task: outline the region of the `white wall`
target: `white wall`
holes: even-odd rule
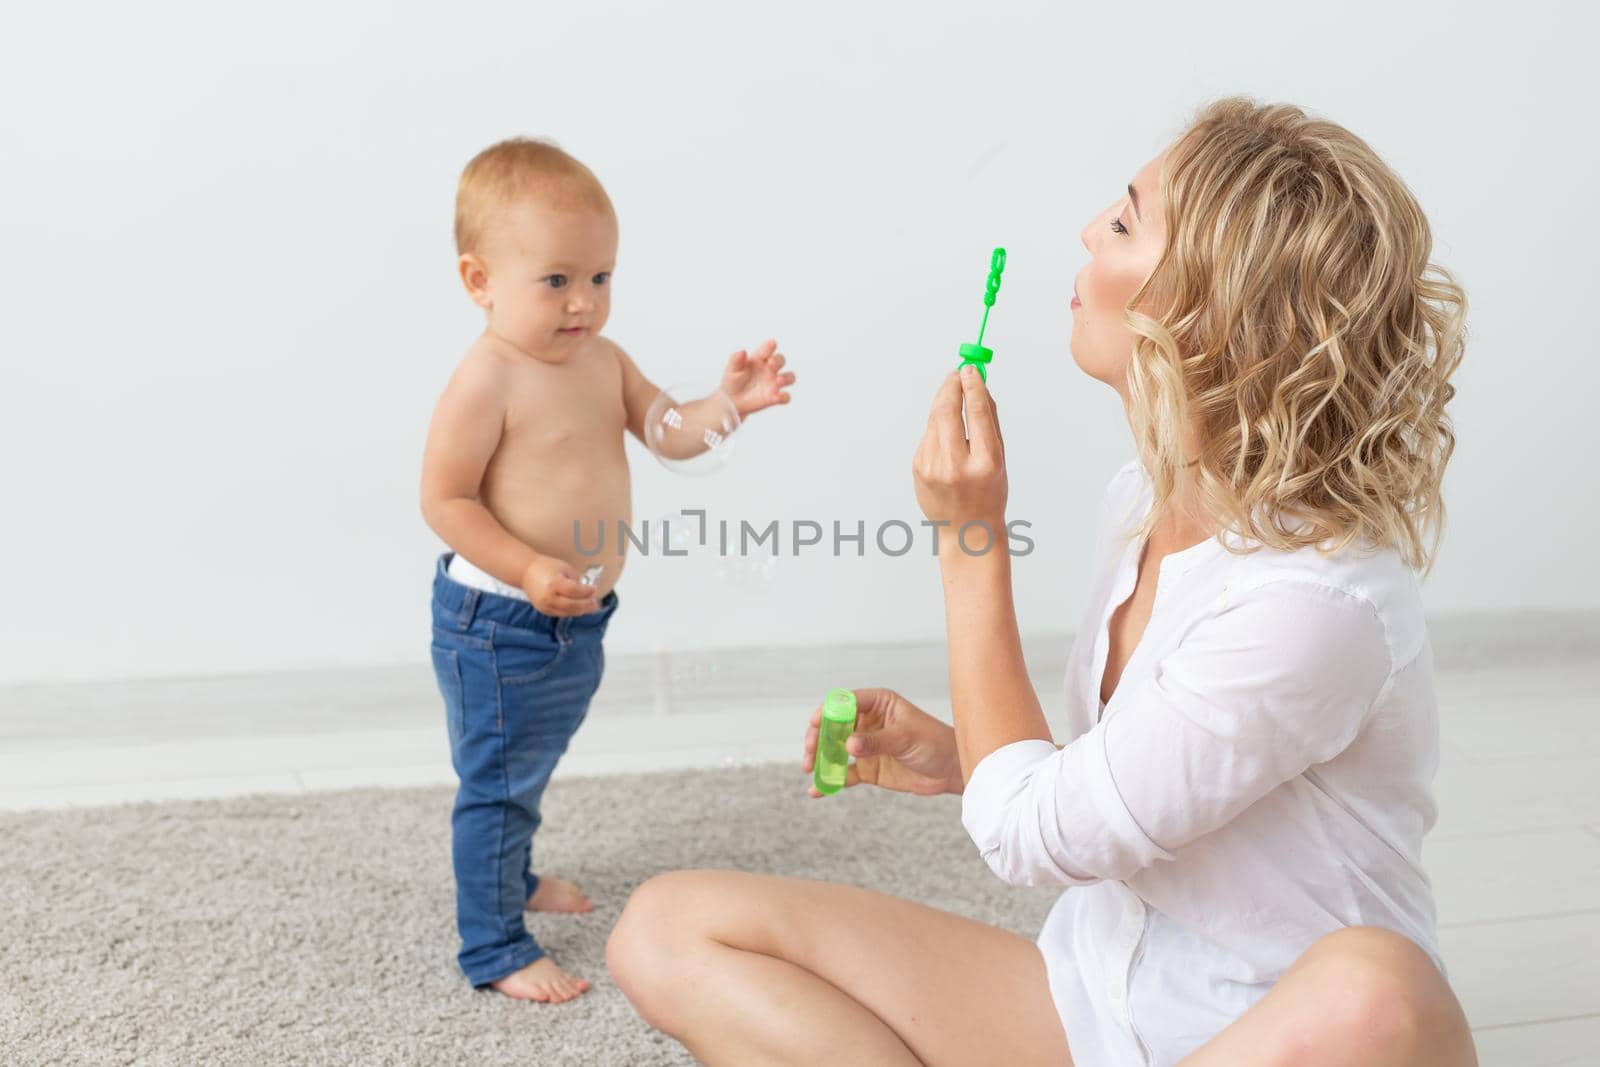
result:
[[[734,465],[715,480],[676,479],[635,448],[637,515],[696,505],[729,519],[917,520],[908,467],[937,380],[976,327],[988,248],[1003,242],[1011,258],[990,334],[1012,466],[1013,516],[1032,520],[1039,550],[1016,568],[1025,629],[1074,629],[1085,594],[1089,517],[1105,479],[1132,451],[1115,396],[1076,373],[1065,346],[1071,278],[1086,258],[1077,232],[1206,97],[1236,91],[1315,108],[1367,137],[1413,187],[1436,227],[1437,254],[1470,288],[1474,337],[1453,407],[1462,440],[1447,483],[1453,522],[1428,597],[1432,611],[1600,606],[1594,559],[1597,344],[1588,320],[1597,229],[1592,28],[1571,4],[1522,4],[1513,20],[1496,8],[1383,4],[979,5],[748,4],[607,5],[590,3],[459,5],[451,16],[380,4],[30,6],[9,16],[0,55],[0,273],[0,462],[6,493],[0,533],[0,680],[110,677],[423,660],[434,540],[415,507],[420,448],[433,397],[480,323],[453,280],[449,213],[457,171],[476,149],[513,132],[552,135],[598,171],[620,209],[623,236],[611,332],[659,383],[713,376],[729,350],[777,335],[801,376],[793,408],[755,419]],[[943,623],[934,563],[920,553],[900,559],[783,559],[764,594],[719,581],[709,561],[635,560],[625,580],[614,649],[938,637]]]

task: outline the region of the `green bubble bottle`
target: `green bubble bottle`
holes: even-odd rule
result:
[[[814,767],[814,786],[821,794],[835,794],[844,786],[849,757],[844,744],[854,730],[857,713],[856,697],[851,690],[836,688],[828,692],[824,700]]]

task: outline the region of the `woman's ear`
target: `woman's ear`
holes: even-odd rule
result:
[[[488,289],[488,274],[486,266],[475,254],[469,253],[460,256],[458,260],[458,273],[469,298],[477,305],[485,310],[492,309],[492,299]]]

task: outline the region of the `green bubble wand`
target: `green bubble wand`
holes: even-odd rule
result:
[[[1002,246],[993,249],[984,298],[985,311],[976,343],[963,343],[960,347],[961,367],[971,364],[976,368],[986,383],[986,365],[992,360],[993,352],[982,344],[990,309],[994,306],[1001,283],[1001,278],[1006,262],[1006,251]]]

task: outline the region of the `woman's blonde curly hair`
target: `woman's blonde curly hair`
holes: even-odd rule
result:
[[[1199,503],[1210,516],[1259,544],[1288,551],[1314,545],[1331,554],[1357,541],[1396,548],[1411,567],[1427,575],[1445,524],[1440,481],[1456,440],[1445,407],[1456,391],[1449,381],[1463,353],[1466,295],[1449,272],[1431,262],[1431,227],[1410,191],[1365,142],[1333,122],[1309,117],[1298,107],[1227,98],[1208,104],[1169,150],[1161,172],[1168,242],[1159,263],[1129,305],[1126,321],[1137,337],[1128,376],[1131,419],[1142,460],[1154,485],[1154,506],[1136,536],[1146,533],[1173,494],[1180,470],[1193,466]],[[1196,431],[1197,455],[1186,452],[1185,429]]]

